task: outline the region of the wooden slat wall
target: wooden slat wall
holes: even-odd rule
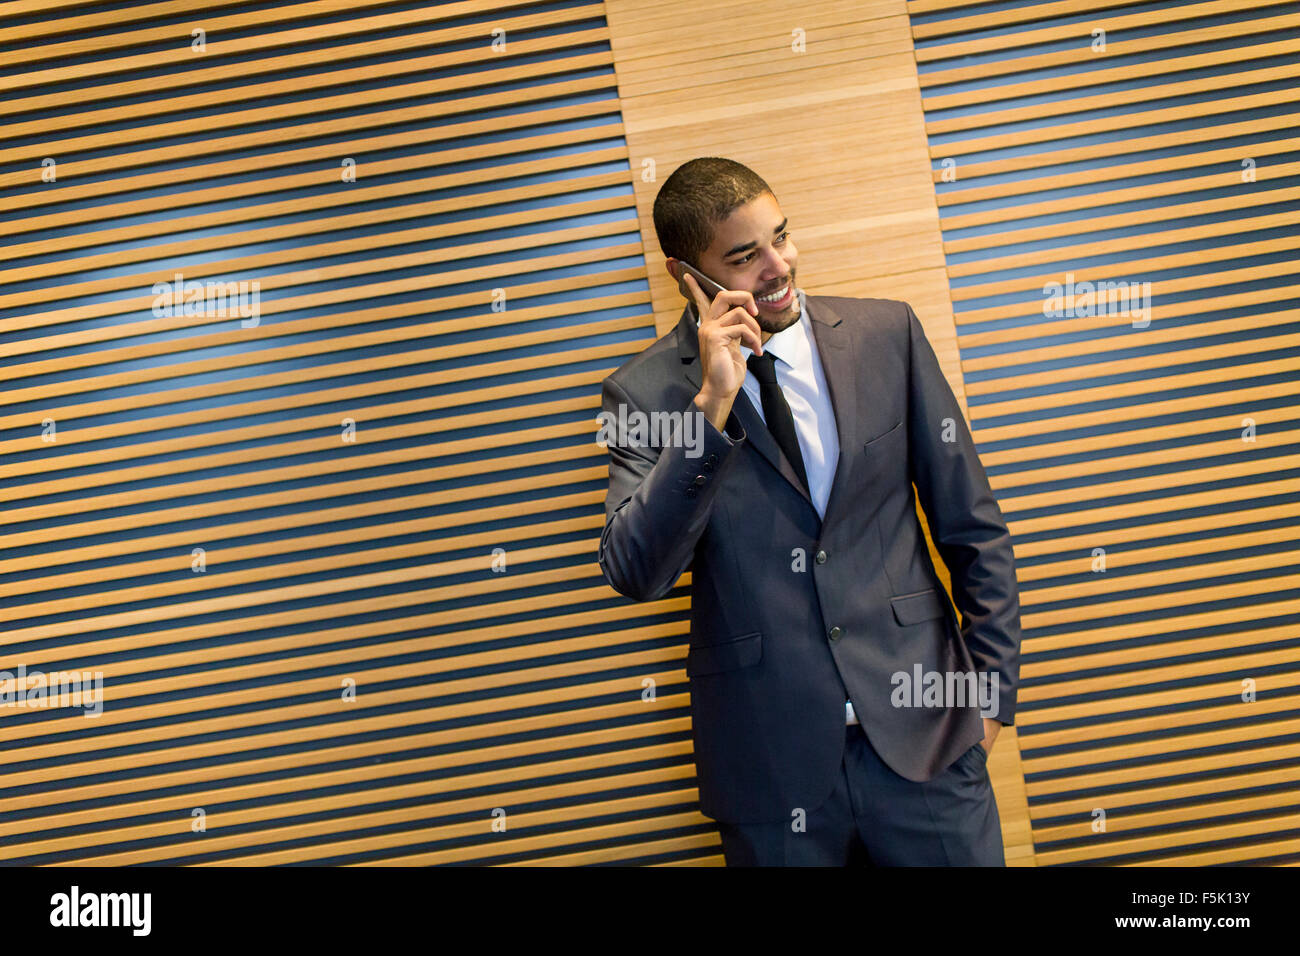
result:
[[[605,586],[595,560],[606,482],[606,453],[593,442],[600,380],[656,335],[602,3],[399,3],[324,0],[290,5],[156,2],[106,11],[87,4],[0,4],[0,351],[5,387],[0,409],[0,514],[5,537],[0,668],[101,672],[105,711],[0,708],[0,862],[48,864],[666,863],[715,855],[718,837],[696,808],[683,663],[687,620],[683,594],[633,607]],[[260,283],[260,322],[209,314],[154,315],[154,285],[184,279]]]
[[[1025,640],[1018,724],[1037,862],[1041,865],[1283,864],[1300,862],[1300,470],[1300,331],[1298,246],[1300,4],[1277,2],[1114,2],[1029,3],[914,0],[909,5],[965,385],[977,440],[1017,543]],[[1150,324],[1118,314],[1044,316],[1045,285],[1074,280],[1151,282]],[[1105,49],[1094,49],[1094,30],[1105,30]]]
[[[770,2],[740,7],[728,0],[670,3],[659,0],[607,0],[606,5],[657,328],[663,334],[679,321],[683,301],[667,273],[653,230],[652,207],[660,183],[679,165],[695,156],[720,155],[748,164],[770,183],[789,219],[799,258],[800,287],[817,294],[901,299],[912,303],[960,402],[965,398],[921,102],[916,59],[905,0],[834,0],[824,3]],[[989,764],[999,806],[1007,863],[1033,865],[1026,796],[1013,726],[1001,732]],[[930,544],[935,565],[945,577],[946,566]]]
[[[1295,748],[1296,398],[1297,4],[1081,2],[1020,5],[926,0],[763,5],[738,32],[728,3],[387,3],[353,0],[271,6],[161,2],[108,11],[88,4],[0,4],[0,363],[2,670],[92,670],[104,675],[105,713],[0,708],[0,863],[720,864],[716,833],[696,808],[683,671],[688,578],[664,601],[635,606],[608,590],[595,566],[606,458],[591,440],[600,379],[673,323],[681,310],[653,239],[650,210],[658,180],[693,155],[732,155],[767,175],[798,228],[802,284],[814,291],[912,301],[971,420],[1018,542],[1027,634],[1021,713],[991,759],[1010,863],[1297,862],[1300,753]],[[1065,276],[1151,280],[1152,323],[1042,318],[1042,285]],[[260,283],[261,319],[152,313],[153,285],[184,278]],[[1093,27],[1107,29],[1107,52],[1090,49]],[[1241,701],[1242,678],[1256,681],[1258,700]]]

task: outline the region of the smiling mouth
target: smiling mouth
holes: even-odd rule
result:
[[[774,306],[783,305],[791,298],[791,285],[788,281],[783,287],[770,294],[761,296],[755,296],[756,301],[768,306]]]

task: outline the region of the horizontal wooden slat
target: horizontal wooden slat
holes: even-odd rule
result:
[[[1011,25],[1054,16],[1096,12],[1135,5],[1142,0],[1058,0],[1054,3],[1037,3],[963,16],[932,20],[917,19],[926,14],[976,5],[986,5],[986,0],[910,0],[907,7],[913,18],[913,36],[918,40],[928,40],[945,36],[967,34],[974,31]]]
[[[311,768],[359,757],[397,757],[387,765],[368,765],[322,772],[320,778],[341,786],[392,776],[409,766],[439,770],[466,765],[463,749],[482,742],[496,761],[534,754],[523,743],[495,743],[495,738],[520,730],[552,732],[546,739],[553,752],[683,731],[683,717],[608,727],[600,731],[565,732],[569,726],[587,721],[646,714],[639,693],[634,699],[594,706],[573,706],[551,713],[482,721],[467,729],[423,731],[356,744],[323,746],[310,750]],[[97,784],[71,784],[55,792],[64,804],[106,797],[122,797],[117,804],[89,809],[49,810],[46,815],[16,819],[0,828],[4,836],[39,834],[46,829],[96,824],[152,812],[187,811],[193,804],[193,794],[140,796],[160,787],[211,784],[303,766],[302,756],[281,754],[185,768]],[[233,749],[228,741],[197,745],[186,751],[194,761],[216,756],[268,748],[276,742],[303,743],[335,736],[317,724],[291,735],[285,732],[239,738]],[[251,796],[268,798],[297,791],[292,777],[219,787],[205,792],[209,804],[232,803]],[[627,681],[606,681],[557,689],[554,703],[567,704],[602,693],[616,693],[625,688]],[[354,718],[348,726],[365,731],[392,729],[416,722],[397,714]],[[446,744],[459,745],[463,751],[456,756],[401,758],[403,753]],[[684,694],[665,694],[658,698],[663,714],[689,703]],[[497,781],[521,779],[516,767],[487,772]],[[0,798],[0,808],[30,808],[34,802],[20,798]],[[652,674],[657,683],[671,684],[674,671]],[[446,711],[423,707],[414,717],[435,717]],[[559,765],[572,767],[571,758],[563,758]],[[492,717],[497,711],[477,715]]]
[[[409,819],[410,810],[406,808],[381,812],[365,812],[353,816],[311,824],[275,828],[229,838],[220,837],[220,829],[296,814],[335,811],[366,804],[369,794],[363,792],[345,796],[351,803],[335,797],[295,801],[235,811],[208,814],[206,821],[213,835],[204,837],[202,848],[206,853],[249,846],[251,840],[267,844],[276,840],[325,835],[355,826],[377,826]],[[623,787],[693,776],[693,768],[687,765],[660,772],[653,771],[612,775],[573,783],[530,788],[495,795],[495,801],[515,803],[527,800],[562,798],[587,792],[596,784]],[[189,829],[188,823],[180,817],[176,820],[96,831],[97,839],[105,844],[134,839],[177,837]],[[85,845],[83,835],[11,844],[0,849],[1,858],[11,858],[78,849]],[[395,786],[385,796],[391,800],[433,796],[447,789],[445,780]],[[591,769],[594,758],[580,758],[563,761],[552,761],[548,770],[582,771]],[[638,748],[651,757],[662,757],[666,752],[690,751],[685,743],[653,748]],[[453,813],[461,801],[441,801],[442,806]],[[431,801],[424,813],[436,813],[439,804]],[[162,852],[174,852],[175,847],[166,847]]]
[[[997,76],[1109,59],[1196,44],[1233,39],[1258,33],[1265,34],[1294,27],[1294,15],[1264,17],[1152,35],[1127,41],[1108,41],[1104,50],[1094,50],[1091,45],[1090,31],[1080,30],[1078,48],[1011,58],[976,65],[922,73],[920,79],[923,88],[971,80],[982,80]],[[929,54],[918,51],[918,62]]]
[[[235,762],[177,768],[175,757],[191,757],[196,760],[337,738],[340,731],[370,732],[412,726],[442,718],[491,717],[518,707],[545,701],[562,705],[625,690],[629,682],[625,679],[598,681],[477,701],[474,705],[439,705],[397,714],[354,717],[344,725],[334,722],[313,724],[290,731],[256,732],[218,741],[150,750],[149,755],[160,762],[141,765],[153,774],[101,783],[78,782],[80,778],[104,769],[105,761],[100,756],[75,764],[71,773],[17,771],[19,781],[42,783],[69,781],[56,792],[66,804],[112,796],[134,797],[160,787],[220,781],[364,756],[378,756],[422,749],[423,745],[469,744],[511,733],[515,729],[557,729],[574,722],[623,714],[620,709],[641,706],[639,682],[634,701],[597,707],[571,707],[540,718],[514,716],[482,722],[467,729],[424,731],[362,744],[325,746],[311,752],[313,763],[306,766],[300,756],[284,755],[251,757]],[[112,818],[112,814],[186,808],[193,803],[192,793],[173,797],[142,797],[119,807],[51,813],[70,825]],[[218,803],[298,791],[302,785],[291,776],[274,781],[256,781],[208,791],[209,802]],[[331,786],[393,776],[394,767],[372,763],[368,765],[320,773]],[[574,737],[555,735],[557,750],[571,741],[578,747],[592,742],[593,734],[605,742],[644,733],[635,727],[613,726],[597,732],[584,732]],[[49,808],[48,794],[0,797],[0,807],[7,811]],[[532,752],[523,744],[494,744],[496,756],[508,758]],[[657,685],[677,684],[681,670],[647,672]],[[416,769],[441,768],[455,763],[446,755],[435,758],[420,757]],[[664,709],[681,705],[679,696],[663,695]],[[20,820],[12,822],[16,829],[27,825]]]
[[[220,32],[299,22],[304,18],[344,11],[363,11],[366,7],[383,5],[387,0],[312,0],[312,2],[241,13],[219,14],[204,21],[204,29],[216,35],[207,45],[206,58],[310,43],[419,22],[434,22],[476,12],[476,5],[470,2],[442,4],[426,9],[318,24],[294,30],[271,30],[238,39],[219,40]],[[100,59],[91,64],[27,71],[0,79],[0,91],[168,66],[180,67],[193,62],[188,28],[166,27],[138,28],[124,34],[86,38],[40,46],[24,51],[11,51],[0,58],[0,65],[12,66],[27,62],[82,55],[100,50],[111,52],[123,45],[154,43],[171,38],[177,39],[177,51]],[[494,9],[526,6],[525,0],[493,0]]]
[[[1211,0],[1204,2],[1098,17],[1087,22],[1066,24],[1017,32],[1000,32],[979,38],[926,46],[916,54],[919,63],[1024,47],[1038,46],[1061,41],[1076,40],[1086,45],[1091,39],[1093,30],[1102,29],[1108,34],[1130,29],[1157,26],[1184,27],[1183,21],[1205,17],[1243,12],[1240,0]],[[1025,12],[1045,16],[1100,11],[1096,2],[1070,5],[1047,5],[1047,10],[1031,4]],[[1000,22],[1009,22],[1004,13],[965,18],[968,31],[983,29]],[[1267,12],[1269,7],[1288,5],[1293,0],[1253,0],[1249,9]],[[944,32],[919,30],[913,34],[918,39],[936,35],[952,35],[956,22],[946,21]],[[1111,1],[1106,7],[1115,6]]]
[[[959,181],[968,181],[982,177],[1054,167],[1066,164],[1199,143],[1213,144],[1235,136],[1248,136],[1284,130],[1288,132],[1294,130],[1294,119],[1283,115],[1221,123],[1169,133],[1149,132],[1138,138],[1123,138],[1093,142],[1083,145],[1037,151],[1007,151],[991,159],[979,161],[963,161],[957,168]],[[938,197],[940,205],[961,202],[959,191],[941,193]],[[948,171],[937,165],[931,174],[935,183],[944,182]]]

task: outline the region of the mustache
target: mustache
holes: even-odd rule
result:
[[[762,290],[753,294],[760,295],[768,295],[779,291],[785,287],[785,285],[793,279],[793,272],[785,277],[780,283],[770,288]]]

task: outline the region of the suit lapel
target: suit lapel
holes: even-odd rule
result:
[[[738,419],[746,431],[748,440],[759,453],[812,505],[810,495],[796,473],[747,395],[742,388],[733,406]]]
[[[841,448],[849,447],[845,428],[852,430],[854,418],[853,409],[844,408],[838,395],[852,396],[852,348],[843,320],[819,302],[816,309],[809,308],[810,318],[817,323],[813,333],[831,394]],[[737,394],[733,407],[738,420],[747,433],[747,442],[787,481],[812,505],[809,494],[743,389]],[[677,343],[685,377],[697,392],[702,386],[702,373],[699,360],[697,326],[689,308],[685,308],[677,329]],[[831,504],[835,499],[844,457],[842,451],[826,509],[829,518]]]
[[[822,524],[830,522],[850,480],[849,472],[857,458],[853,453],[861,433],[860,428],[865,416],[863,388],[855,380],[855,372],[860,369],[850,328],[822,297],[808,296],[809,314],[813,324],[813,335],[824,372],[834,413],[839,447],[839,454]]]

